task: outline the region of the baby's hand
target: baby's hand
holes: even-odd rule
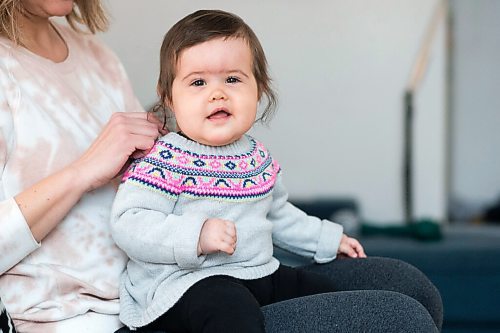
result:
[[[362,246],[357,239],[349,237],[345,234],[343,234],[343,235],[340,242],[339,248],[337,252],[339,254],[344,254],[348,256],[348,257],[357,258],[366,258],[366,255]]]
[[[233,222],[216,218],[210,218],[205,221],[201,230],[197,249],[198,255],[215,253],[220,251],[232,255],[235,251],[237,239],[235,224]]]

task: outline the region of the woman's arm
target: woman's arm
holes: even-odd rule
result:
[[[117,113],[113,115],[97,138],[83,155],[79,159],[55,173],[43,179],[19,193],[13,199],[0,192],[0,223],[2,231],[0,238],[0,248],[6,249],[0,259],[0,274],[8,270],[39,246],[39,242],[53,230],[86,192],[106,184],[120,173],[130,156],[138,157],[146,153],[154,143],[160,132],[162,124],[145,112],[133,112],[129,113]],[[8,145],[14,132],[11,122],[10,111],[6,109],[6,103],[1,103],[0,97],[0,142],[0,184],[9,181],[2,172],[8,161]]]
[[[86,192],[97,188],[109,182],[118,175],[130,157],[139,157],[147,153],[160,133],[162,125],[158,120],[143,112],[136,112],[132,113],[115,113],[97,138],[86,152],[78,160],[56,173],[44,179],[14,197],[36,240],[40,241],[58,224],[81,197]]]

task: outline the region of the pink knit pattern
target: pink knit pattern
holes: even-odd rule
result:
[[[206,197],[234,201],[250,200],[259,198],[269,194],[275,183],[280,167],[261,143],[252,139],[252,148],[248,153],[240,155],[206,155],[194,153],[174,146],[159,140],[147,156],[137,161],[128,169],[123,178],[123,182],[130,182],[136,185],[158,191],[173,198],[182,195],[194,197]]]

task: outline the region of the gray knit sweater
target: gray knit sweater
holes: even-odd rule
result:
[[[121,322],[132,328],[145,326],[166,312],[194,284],[204,278],[215,275],[227,275],[242,279],[256,279],[272,274],[280,263],[273,256],[273,244],[284,249],[313,259],[320,264],[335,259],[342,234],[342,227],[338,224],[307,215],[287,201],[288,195],[282,183],[280,167],[260,142],[249,136],[244,136],[234,143],[221,147],[202,146],[175,133],[169,133],[158,141],[147,156],[134,162],[125,174],[114,203],[111,221],[113,236],[116,242],[128,255],[130,259],[121,280]],[[233,221],[236,225],[238,242],[233,256],[222,253],[197,256],[197,245],[203,224],[207,218],[219,218]]]

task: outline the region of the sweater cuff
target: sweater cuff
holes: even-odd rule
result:
[[[183,215],[183,221],[181,221],[179,228],[176,234],[176,239],[174,243],[174,256],[177,263],[181,269],[189,269],[198,268],[204,261],[207,255],[202,255],[198,256],[197,252],[200,233],[204,223],[206,221],[207,217],[200,214],[196,214],[187,214]]]
[[[339,224],[326,220],[322,220],[322,226],[320,236],[318,242],[316,254],[314,256],[314,261],[317,263],[326,263],[331,261],[336,258],[337,253],[343,233],[343,227]]]
[[[2,216],[2,221],[0,221],[0,247],[6,250],[0,256],[0,274],[5,272],[23,259],[32,252],[40,247],[41,244],[35,240],[28,225],[17,204],[13,197],[0,203],[0,216]]]

